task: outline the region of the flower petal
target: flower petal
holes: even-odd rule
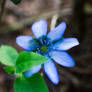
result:
[[[46,20],[41,20],[37,22],[32,25],[32,29],[33,33],[37,39],[38,38],[46,35],[47,31],[47,24]]]
[[[44,71],[48,77],[54,84],[58,84],[59,82],[59,76],[55,65],[52,60],[48,59],[50,60],[44,64]]]
[[[74,67],[75,65],[75,63],[72,57],[67,53],[63,51],[51,51],[49,54],[54,61],[63,66],[68,67]]]
[[[60,50],[68,50],[73,47],[79,45],[79,43],[77,39],[75,38],[66,38],[62,39],[62,40],[57,42],[57,43],[53,45],[53,49]]]
[[[66,23],[64,22],[62,22],[62,23],[58,25],[55,29],[48,33],[47,37],[49,38],[51,42],[57,41],[57,40],[61,39],[65,31],[66,27]]]
[[[35,50],[38,46],[37,42],[30,36],[20,36],[16,38],[16,43],[23,48],[28,51],[30,51]]]
[[[39,66],[36,66],[30,69],[26,72],[25,71],[24,76],[29,77],[30,77],[36,73],[40,71],[41,67],[41,65],[37,65]]]

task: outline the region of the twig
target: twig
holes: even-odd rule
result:
[[[67,9],[60,11],[55,11],[47,12],[43,14],[37,16],[37,15],[33,17],[25,19],[23,21],[15,23],[16,24],[10,24],[12,25],[5,26],[2,28],[0,28],[1,30],[0,29],[0,34],[5,34],[5,33],[14,31],[23,29],[24,28],[31,25],[36,21],[40,19],[47,19],[52,17],[53,15],[58,14],[62,16],[69,15],[71,14],[71,9],[67,8],[69,9]]]

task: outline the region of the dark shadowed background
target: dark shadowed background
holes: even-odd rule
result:
[[[50,29],[50,25],[53,15],[58,14],[59,16],[57,22],[57,26],[60,22],[65,21],[66,21],[67,25],[67,28],[64,37],[76,37],[79,39],[80,43],[80,45],[69,50],[68,52],[74,59],[76,63],[76,67],[72,68],[66,68],[62,66],[57,65],[60,76],[60,83],[56,86],[50,82],[46,76],[44,76],[45,80],[48,85],[50,92],[92,92],[92,0],[22,0],[22,2],[20,4],[16,5],[13,4],[10,0],[0,0],[0,9],[0,45],[9,45],[15,47],[19,52],[22,51],[23,51],[16,43],[16,37],[20,35],[33,35],[31,31],[30,30],[30,26],[36,21],[40,19],[47,19],[49,25],[49,29]],[[13,86],[14,76],[11,76],[6,73],[3,69],[3,65],[0,64],[0,92],[12,92],[14,91]],[[3,6],[2,3],[3,1],[4,1]]]

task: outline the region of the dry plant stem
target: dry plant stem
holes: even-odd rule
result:
[[[65,9],[61,11],[54,11],[56,10],[48,12],[47,12],[43,14],[37,16],[37,15],[33,17],[28,18],[20,22],[17,22],[17,23],[6,26],[5,26],[2,28],[0,28],[1,30],[0,29],[0,34],[4,34],[8,32],[12,32],[18,30],[20,30],[26,27],[31,25],[36,21],[40,19],[45,19],[52,18],[53,15],[58,14],[60,15],[58,16],[61,16],[70,15],[72,11],[70,10],[72,9],[67,8],[69,9]]]
[[[53,30],[55,28],[57,20],[59,17],[59,15],[57,14],[53,16],[51,22],[51,29],[49,30]]]
[[[1,0],[0,3],[0,24],[2,22],[2,18],[4,11],[6,0]]]

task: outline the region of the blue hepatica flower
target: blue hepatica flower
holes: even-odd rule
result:
[[[32,25],[32,31],[34,35],[36,38],[35,40],[33,37],[29,36],[20,36],[16,38],[16,40],[17,44],[23,48],[27,51],[33,51],[45,56],[48,58],[48,62],[46,62],[46,63],[42,65],[36,66],[25,72],[24,75],[27,77],[29,77],[36,73],[40,71],[41,67],[43,67],[45,73],[48,77],[54,84],[58,84],[59,82],[59,77],[56,66],[55,65],[53,61],[54,61],[59,64],[65,67],[74,67],[75,65],[75,63],[72,57],[66,52],[65,51],[70,49],[75,46],[79,45],[79,43],[77,39],[75,38],[62,38],[63,35],[65,31],[66,27],[66,23],[64,22],[63,22],[56,27],[56,28],[52,30],[47,34],[47,22],[45,20],[41,20],[37,22]]]

